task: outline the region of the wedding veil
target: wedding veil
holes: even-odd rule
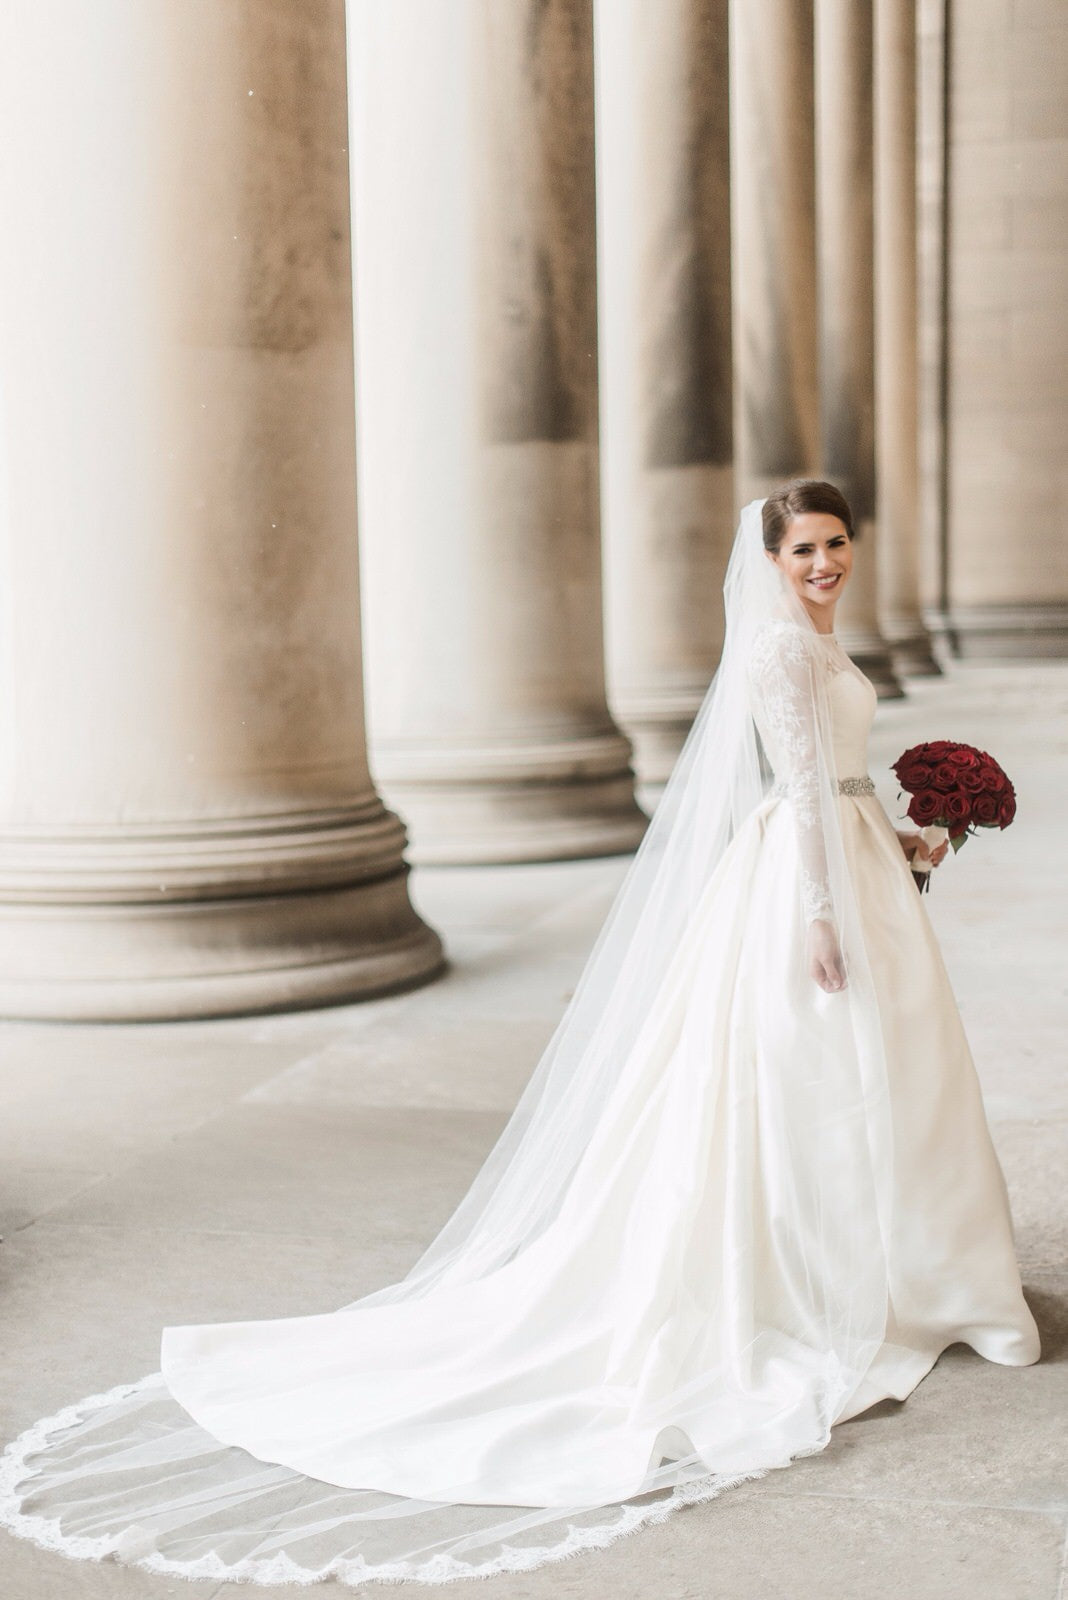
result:
[[[614,900],[564,1015],[502,1133],[461,1204],[403,1282],[366,1297],[365,1306],[423,1294],[440,1281],[464,1282],[494,1270],[535,1238],[553,1217],[627,1056],[627,1042],[636,1036],[716,867],[739,827],[763,799],[771,775],[752,712],[749,668],[758,636],[770,621],[789,620],[808,644],[816,633],[807,613],[763,552],[762,499],[745,505],[724,578],[725,638],[720,664],[629,870]],[[867,965],[842,847],[825,682],[814,653],[801,688],[812,703],[802,711],[814,734],[816,797],[835,918],[855,988],[868,998]]]
[[[886,1330],[886,1235],[891,1156],[886,1072],[872,979],[843,843],[825,672],[812,622],[762,548],[762,501],[744,507],[725,578],[725,639],[721,663],[563,1016],[503,1131],[459,1207],[404,1278],[340,1310],[303,1321],[347,1333],[376,1308],[411,1306],[406,1326],[435,1325],[460,1292],[484,1283],[545,1241],[565,1206],[578,1170],[625,1088],[678,956],[730,867],[732,843],[767,810],[772,776],[755,712],[752,663],[771,638],[790,640],[781,662],[786,717],[804,752],[806,859],[821,880],[824,916],[837,930],[849,982],[841,994],[817,996],[821,1023],[789,1045],[789,1059],[775,1063],[760,1113],[774,1133],[779,1189],[774,1227],[796,1243],[801,1269],[789,1326],[763,1304],[758,1260],[732,1269],[731,1316],[739,1332],[730,1360],[704,1371],[680,1363],[632,1426],[655,1443],[644,1476],[621,1497],[593,1472],[565,1504],[470,1504],[461,1484],[431,1499],[329,1484],[290,1465],[221,1442],[177,1404],[160,1373],[81,1403],[39,1424],[7,1450],[0,1468],[0,1526],[74,1557],[114,1556],[162,1572],[267,1583],[416,1580],[429,1582],[527,1568],[594,1546],[826,1445],[830,1427],[855,1398]],[[671,1065],[687,1095],[713,1095],[717,1068],[706,1029],[692,1021],[681,1025]],[[757,1003],[773,1034],[780,997],[793,985],[814,985],[806,970],[786,974],[769,968]],[[752,1255],[750,1220],[730,1217],[732,1263]],[[191,1330],[169,1330],[164,1348],[178,1372]],[[231,1352],[254,1348],[258,1324],[233,1324]]]

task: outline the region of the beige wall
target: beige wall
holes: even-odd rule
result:
[[[1063,0],[949,0],[947,137],[948,223],[947,435],[946,442],[949,607],[967,653],[979,653],[981,636],[1022,632],[1023,619],[990,609],[1043,605],[1048,648],[1065,649],[1068,626],[1068,65],[1068,7]]]

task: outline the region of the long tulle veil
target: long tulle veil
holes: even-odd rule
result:
[[[402,1283],[385,1288],[361,1302],[368,1305],[424,1294],[439,1281],[463,1282],[490,1272],[532,1241],[551,1221],[627,1056],[626,1044],[638,1033],[710,879],[739,826],[759,804],[770,781],[750,703],[748,669],[757,633],[771,619],[787,618],[811,637],[813,624],[763,553],[762,499],[744,507],[724,580],[725,636],[721,660],[639,848],[603,924],[568,1007],[502,1133],[459,1207]],[[828,803],[821,807],[836,900],[842,902],[848,891],[836,806],[829,803],[833,773],[828,714],[822,681],[813,673],[813,724],[822,732],[820,772]],[[854,921],[839,914],[840,926]]]
[[[725,641],[720,665],[567,1008],[513,1113],[461,1204],[405,1278],[329,1315],[356,1319],[378,1307],[411,1305],[411,1319],[436,1320],[448,1296],[487,1279],[543,1241],[562,1209],[583,1158],[627,1077],[635,1046],[740,829],[766,799],[771,777],[754,715],[750,663],[765,630],[788,628],[800,649],[820,856],[850,982],[841,995],[827,998],[826,1027],[781,1066],[781,1099],[773,1109],[783,1146],[783,1228],[803,1237],[805,1326],[764,1325],[758,1275],[749,1298],[749,1337],[730,1367],[668,1383],[652,1419],[655,1442],[644,1476],[619,1497],[594,1480],[567,1505],[470,1505],[458,1492],[424,1500],[373,1489],[339,1487],[219,1440],[176,1403],[165,1382],[170,1358],[177,1368],[185,1330],[167,1330],[161,1374],[80,1403],[33,1428],[6,1451],[0,1471],[0,1526],[74,1557],[114,1556],[162,1572],[267,1583],[426,1581],[522,1570],[591,1547],[825,1445],[830,1428],[858,1390],[884,1335],[887,1304],[885,1241],[891,1158],[885,1060],[862,930],[843,847],[826,683],[812,623],[763,551],[761,500],[744,507],[725,578]],[[676,1049],[693,1092],[713,1093],[714,1062],[699,1029],[683,1029]],[[787,1413],[770,1415],[761,1398],[761,1373],[792,1350],[797,1394]],[[671,1427],[695,1408],[724,1419],[721,1450]],[[797,975],[768,972],[768,1002]],[[243,1328],[251,1340],[259,1324],[232,1325],[238,1352]],[[857,1202],[842,1210],[843,1182]]]

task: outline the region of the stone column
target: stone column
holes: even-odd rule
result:
[[[947,376],[948,324],[946,76],[946,46],[947,0],[919,0],[917,11],[917,149],[919,498],[920,594],[923,619],[939,664],[954,645],[949,619],[949,582],[947,532]]]
[[[7,32],[0,70],[0,211],[0,357],[5,403],[1,424],[0,590],[6,598],[0,676],[0,1013],[10,1016],[98,1019],[177,1018],[356,998],[422,980],[441,967],[440,943],[408,904],[402,827],[373,791],[365,758],[360,662],[343,0],[294,9],[248,0],[159,0],[155,5],[27,6]]]
[[[877,434],[880,616],[897,670],[904,674],[936,674],[939,670],[921,614],[919,498],[917,175],[916,127],[917,123],[916,0],[875,0],[875,72],[874,76]]]
[[[733,239],[738,465],[742,501],[765,494],[792,476],[817,476],[821,470],[817,327],[813,54],[813,0],[733,0],[731,11],[731,101],[735,234]]]
[[[635,744],[639,774],[647,784],[666,779],[717,665],[722,639],[722,581],[734,529],[727,0],[600,0],[597,10],[597,69],[602,468],[609,700]]]
[[[824,475],[839,486],[851,504],[858,536],[853,577],[836,614],[836,633],[882,697],[902,695],[886,642],[879,631],[875,444],[873,166],[872,135],[872,26],[870,9],[851,0],[817,0],[817,130],[821,403]]]
[[[592,0],[450,0],[366,0],[353,12],[351,41],[362,527],[372,764],[386,794],[409,819],[416,859],[439,862],[523,861],[630,850],[641,837],[646,819],[634,801],[629,743],[611,721],[605,698],[599,528]]]

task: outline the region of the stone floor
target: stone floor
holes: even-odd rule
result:
[[[627,861],[618,859],[531,867],[420,871],[412,878],[417,903],[447,937],[452,970],[428,989],[375,1003],[265,1018],[131,1027],[0,1024],[0,1438],[67,1402],[156,1368],[160,1325],[328,1310],[402,1273],[463,1193],[556,1022]],[[886,763],[918,737],[954,736],[994,749],[1018,783],[1019,821],[1005,836],[984,834],[938,872],[930,902],[978,1061],[992,1123],[1011,1189],[1025,1284],[1044,1336],[1045,1360],[1028,1370],[993,1367],[960,1346],[947,1352],[905,1405],[890,1403],[836,1430],[828,1451],[588,1557],[478,1586],[479,1600],[582,1596],[590,1600],[900,1600],[1054,1600],[1063,1556],[1068,1495],[1068,1213],[1065,1208],[1068,1082],[1064,1069],[1068,867],[1062,842],[1068,666],[955,667],[946,679],[915,682],[907,700],[879,708],[871,766],[892,816],[898,808]],[[237,1593],[230,1587],[155,1578],[131,1568],[70,1562],[0,1535],[1,1600],[125,1600]]]

